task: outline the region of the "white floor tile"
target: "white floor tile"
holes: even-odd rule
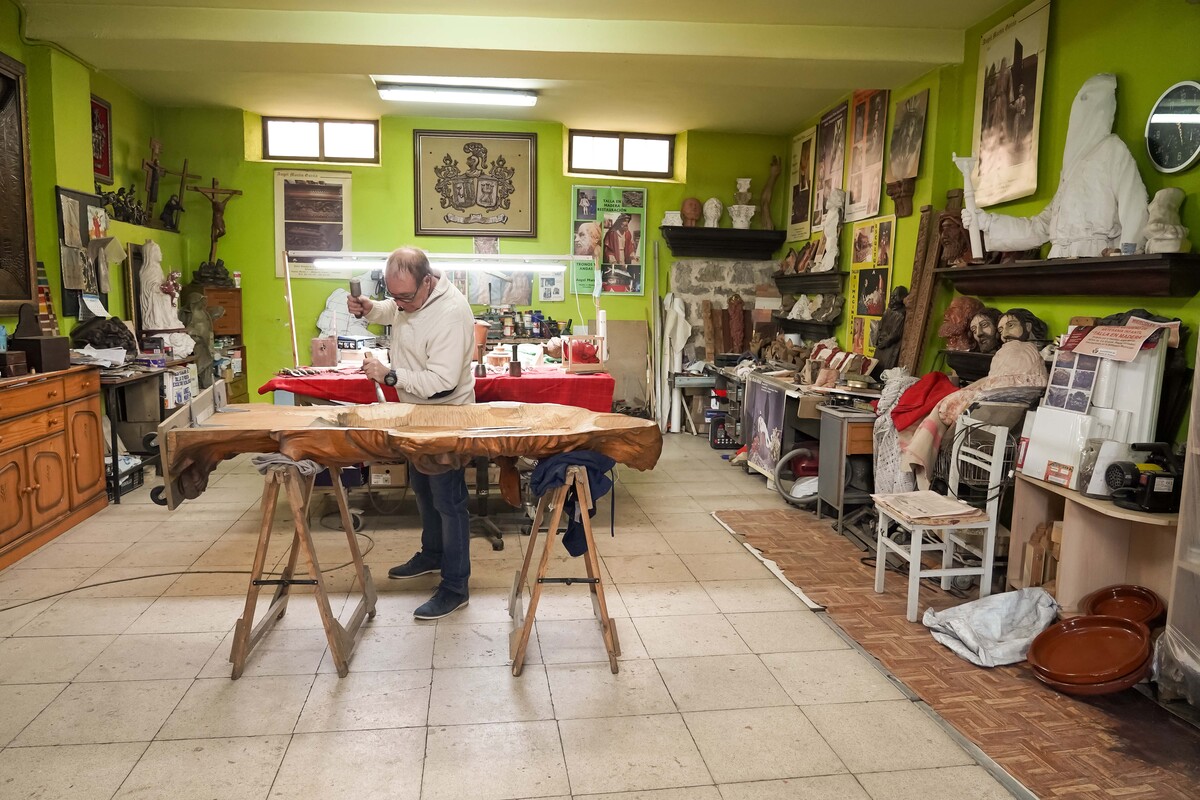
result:
[[[425,728],[404,728],[389,730],[347,731],[297,734],[292,739],[269,796],[273,800],[300,798],[307,800],[342,800],[349,797],[397,800],[417,800],[421,795],[421,785],[417,777],[421,774],[425,755]]]
[[[0,753],[0,775],[6,776],[3,791],[4,797],[64,800],[92,800],[111,797],[148,747],[146,742],[132,743],[48,747],[8,748]]]
[[[162,797],[167,786],[172,800],[199,800],[217,797],[227,800],[258,800],[265,797],[288,746],[288,736],[270,736],[265,737],[213,738],[152,742],[117,794],[115,800],[151,800]]]
[[[681,716],[676,713],[645,716],[627,716],[598,719],[561,720],[558,724],[572,790],[577,795],[616,791],[635,791],[712,784],[712,779]]]
[[[859,773],[965,765],[970,765],[974,761],[932,720],[908,700],[812,706],[803,707],[804,714],[811,720],[824,738],[852,772]]]
[[[531,721],[428,728],[422,786],[421,800],[458,800],[469,797],[473,800],[505,800],[565,794],[577,786],[568,783],[558,729],[554,721]]]
[[[742,709],[685,713],[684,718],[716,783],[726,783],[843,773],[847,769],[802,712],[793,706],[772,708]]]

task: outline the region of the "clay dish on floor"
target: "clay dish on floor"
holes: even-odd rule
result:
[[[1160,599],[1152,590],[1136,585],[1115,585],[1092,592],[1080,601],[1080,609],[1087,615],[1114,616],[1145,624],[1150,628],[1158,626],[1165,618],[1165,607]]]
[[[1074,684],[1056,681],[1037,675],[1038,679],[1048,686],[1066,694],[1078,696],[1095,696],[1111,694],[1131,688],[1146,678],[1150,674],[1152,658],[1149,658],[1129,674],[1113,680],[1099,683],[1087,684]]]
[[[1031,644],[1027,657],[1038,677],[1069,684],[1094,684],[1117,679],[1130,674],[1149,656],[1149,629],[1143,624],[1116,617],[1100,616],[1083,616],[1066,620],[1051,626],[1038,635]]]

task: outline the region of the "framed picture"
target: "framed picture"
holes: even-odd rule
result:
[[[276,270],[276,277],[284,276],[283,251],[343,252],[351,250],[351,200],[352,178],[351,173],[301,170],[275,170],[275,237],[277,250],[280,254]],[[360,273],[362,269],[349,264],[344,272],[316,269],[311,258],[293,257],[289,263],[292,278],[310,278],[325,279]]]
[[[536,237],[536,175],[537,137],[535,133],[500,133],[416,130],[414,136],[415,234],[430,236],[461,236]]]
[[[842,189],[844,185],[844,164],[846,129],[846,121],[848,110],[848,103],[844,102],[824,115],[818,126],[817,143],[816,192],[811,210],[811,232],[817,232],[822,230],[827,201],[832,189]]]
[[[981,36],[974,114],[973,144],[978,163],[972,176],[977,206],[984,207],[1034,194],[1037,188],[1038,146],[1050,10],[1050,0],[1038,0]]]
[[[95,95],[90,97],[94,179],[98,183],[111,186],[114,182],[112,155],[112,112],[110,103]]]
[[[4,191],[0,193],[0,315],[16,315],[21,304],[36,301],[36,262],[27,124],[26,78],[24,65],[0,52],[0,163],[4,176]]]
[[[898,103],[892,129],[891,145],[885,178],[887,183],[916,178],[918,174],[930,91],[926,89]]]
[[[888,90],[857,90],[852,97],[852,115],[851,142],[849,152],[848,204],[845,218],[848,223],[875,216],[879,212],[883,165],[887,110],[889,94]]]
[[[815,160],[816,128],[812,127],[793,138],[789,180],[787,231],[787,240],[792,241],[804,240],[810,237],[810,213]]]

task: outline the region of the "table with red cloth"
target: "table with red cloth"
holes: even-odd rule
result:
[[[517,377],[504,373],[491,373],[486,377],[474,377],[476,402],[504,401],[530,403],[554,403],[582,408],[604,414],[611,411],[616,380],[607,373],[577,374],[568,373],[560,367],[544,367],[527,368]],[[277,375],[258,389],[259,395],[278,390],[324,400],[358,404],[368,404],[378,401],[373,383],[358,367],[346,367],[303,376]],[[390,401],[398,401],[395,388],[383,386],[384,397]]]

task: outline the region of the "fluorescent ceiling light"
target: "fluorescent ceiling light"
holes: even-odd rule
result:
[[[566,271],[567,265],[578,258],[568,255],[534,255],[425,253],[432,266],[445,270],[488,271],[493,272],[520,272],[561,273]],[[287,251],[286,255],[290,260],[311,259],[312,266],[319,269],[345,270],[369,268],[384,268],[390,253],[360,252]]]
[[[444,86],[424,84],[400,84],[378,83],[377,88],[381,97],[386,100],[404,102],[419,102],[470,105],[523,106],[529,108],[537,103],[537,93],[529,90],[461,86]]]

